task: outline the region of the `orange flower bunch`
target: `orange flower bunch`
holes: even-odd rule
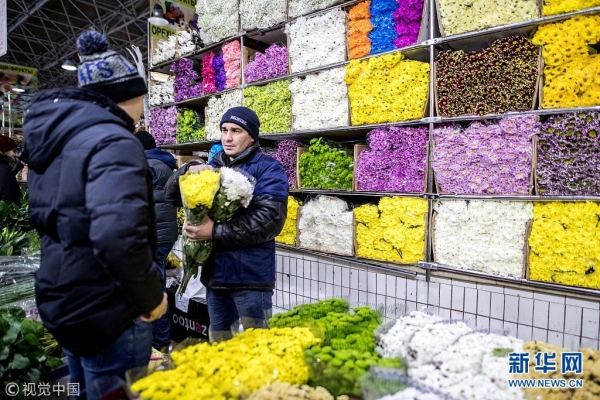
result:
[[[371,46],[371,42],[367,34],[372,31],[372,25],[370,21],[370,7],[371,1],[365,1],[354,6],[349,10],[348,35],[348,40],[349,58],[352,59],[360,58],[370,54]]]

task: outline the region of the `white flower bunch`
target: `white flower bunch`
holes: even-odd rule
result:
[[[331,6],[343,2],[342,0],[288,0],[288,10],[289,18],[293,18],[310,13],[314,11],[320,10]]]
[[[183,30],[178,32],[177,33],[177,44],[178,42],[177,51],[177,55],[180,57],[196,52],[199,48],[196,44],[193,32]]]
[[[287,5],[286,0],[240,0],[240,13],[241,25],[243,30],[251,30],[257,28],[268,28],[286,20],[286,9]]]
[[[308,18],[303,17],[290,24],[286,25],[286,32],[290,38],[289,54],[292,72],[298,72],[320,67],[326,65],[346,61],[346,15],[343,10],[337,9],[321,15]]]
[[[442,264],[467,269],[505,276],[521,277],[524,263],[524,254],[523,250],[526,243],[526,223],[533,218],[533,205],[529,202],[495,201],[472,200],[468,202],[463,200],[436,201],[434,209],[437,213],[435,217],[435,223],[433,228],[435,261]]]
[[[399,318],[393,326],[389,329],[387,333],[383,334],[377,344],[376,351],[383,358],[397,358],[406,359],[408,352],[408,344],[410,339],[414,333],[424,327],[442,320],[440,317],[417,311],[413,311],[406,316]]]
[[[353,212],[349,210],[346,202],[338,198],[327,196],[319,196],[315,199],[308,202],[302,207],[299,222],[299,238],[301,247],[321,251],[351,256],[354,255],[354,223]]]
[[[206,116],[205,133],[205,140],[220,140],[221,135],[219,123],[224,112],[232,107],[244,105],[243,104],[242,90],[233,90],[223,94],[220,96],[214,96],[209,99],[207,107],[205,109]]]
[[[237,201],[241,201],[242,207],[248,207],[253,196],[254,185],[250,181],[249,177],[238,171],[232,168],[224,167],[220,167],[220,185],[226,196],[229,203]]]
[[[433,393],[425,393],[416,388],[409,387],[395,394],[383,396],[378,400],[443,400],[443,398]]]
[[[169,79],[168,81],[154,84],[150,86],[149,95],[149,104],[151,107],[164,105],[169,104],[174,102],[174,96],[173,81]]]
[[[433,356],[443,349],[449,346],[460,336],[471,331],[471,328],[463,322],[447,322],[441,321],[435,323],[429,324],[415,332],[408,343],[406,362],[410,368],[431,363]]]
[[[162,39],[157,42],[156,47],[152,55],[151,60],[151,65],[156,65],[161,63],[176,58],[177,36],[175,35],[171,35],[166,39]]]
[[[292,126],[294,130],[304,130],[345,126],[349,125],[349,114],[347,85],[344,80],[345,74],[345,68],[341,67],[308,75],[304,78],[293,78],[289,86],[292,97],[292,109],[293,119]]]
[[[213,43],[234,35],[238,33],[239,23],[239,13],[238,0],[199,0],[196,4],[196,12],[198,15],[198,26],[201,27],[201,36],[205,44]]]

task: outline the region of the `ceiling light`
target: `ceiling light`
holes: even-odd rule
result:
[[[71,59],[67,58],[68,59],[65,59],[61,66],[64,69],[68,71],[73,71],[77,70],[77,66]]]
[[[148,21],[150,24],[158,26],[165,26],[169,25],[169,23],[163,16],[163,11],[164,13],[162,6],[157,2],[154,7],[152,11],[152,14]]]

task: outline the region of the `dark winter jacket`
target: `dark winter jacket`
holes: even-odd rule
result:
[[[40,234],[42,245],[41,265],[36,274],[36,299],[40,315],[45,325],[63,347],[78,355],[96,354],[122,334],[142,313],[149,313],[162,302],[163,292],[156,265],[153,260],[155,240],[152,186],[142,146],[133,134],[133,121],[123,110],[106,97],[86,89],[64,88],[41,92],[34,96],[25,114],[23,159],[28,165],[29,212],[33,224]]]
[[[19,204],[21,197],[21,192],[13,169],[10,165],[5,155],[0,154],[0,201],[4,201],[8,203],[12,203]]]
[[[281,232],[287,216],[287,199],[289,190],[287,177],[281,163],[262,153],[259,146],[256,144],[250,147],[233,161],[222,151],[216,155],[210,163],[214,167],[225,167],[239,168],[257,179],[252,200],[248,208],[240,210],[231,220],[214,224],[213,233],[214,251],[207,263],[202,269],[201,280],[204,285],[213,289],[245,289],[266,290],[273,289],[275,285],[275,245],[274,238]],[[186,171],[191,163],[180,169],[169,181],[166,188],[167,201],[181,202],[179,192],[178,177]]]
[[[156,223],[157,239],[158,243],[172,243],[176,241],[178,237],[177,210],[172,204],[165,202],[164,189],[169,177],[173,175],[173,171],[178,167],[174,156],[170,153],[157,148],[150,150],[146,151],[146,156],[152,177],[154,190],[153,195],[155,204],[154,208],[156,216]]]

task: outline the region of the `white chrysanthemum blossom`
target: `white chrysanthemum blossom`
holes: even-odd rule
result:
[[[227,0],[211,1],[201,0],[196,2],[196,12],[198,16],[198,26],[201,27],[201,37],[204,43],[208,44],[217,42],[221,40],[237,34],[239,26],[239,13],[238,0]]]
[[[166,105],[174,102],[174,98],[173,81],[169,79],[168,81],[154,84],[150,86],[149,97],[149,103],[150,107]]]
[[[243,105],[242,91],[238,89],[225,93],[220,96],[213,96],[209,99],[208,104],[205,110],[206,119],[205,130],[205,140],[220,140],[221,136],[220,127],[220,121],[223,114],[230,108]]]
[[[165,39],[159,40],[156,45],[155,51],[152,55],[151,60],[151,65],[156,65],[166,61],[174,59],[176,57],[177,37],[176,35],[172,35]]]
[[[440,317],[417,311],[413,311],[407,315],[398,319],[394,325],[379,339],[376,349],[377,353],[383,358],[399,358],[403,359],[407,357],[409,340],[415,332],[428,325],[441,321]]]
[[[242,30],[249,30],[257,28],[269,28],[281,22],[285,21],[287,4],[286,0],[240,0],[240,14]]]
[[[293,18],[310,13],[314,11],[320,10],[342,2],[341,0],[288,0],[288,10],[289,18]]]
[[[249,205],[253,195],[254,186],[248,177],[244,174],[232,168],[222,167],[220,170],[221,187],[226,196],[229,203],[236,201],[241,201],[243,207],[247,207]]]
[[[425,393],[416,388],[410,387],[394,394],[384,396],[378,400],[442,400],[443,398],[438,395],[434,393]]]
[[[354,252],[354,223],[353,212],[348,210],[348,206],[346,202],[338,198],[327,196],[320,196],[313,200],[308,202],[302,207],[298,226],[300,231],[299,236],[301,247],[321,251],[353,256]]]

